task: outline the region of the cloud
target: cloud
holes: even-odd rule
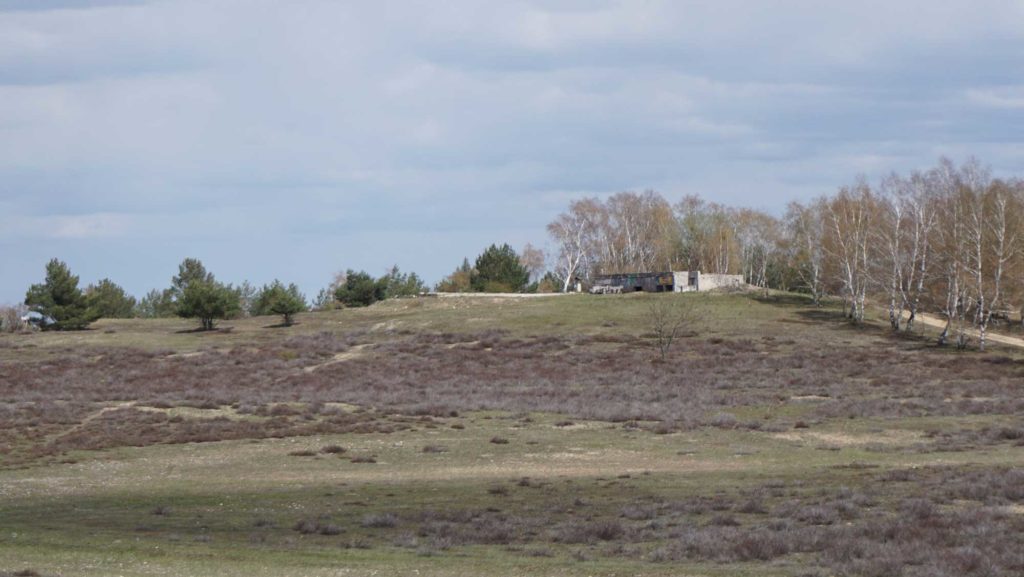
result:
[[[68,216],[56,216],[45,219],[40,224],[40,228],[53,238],[62,239],[82,239],[123,236],[130,230],[131,220],[125,215],[105,213]]]
[[[0,11],[21,11],[30,12],[60,10],[85,10],[99,7],[126,6],[144,4],[148,0],[0,0]]]
[[[197,69],[206,64],[209,54],[204,47],[194,43],[197,37],[214,33],[203,21],[189,22],[189,12],[173,10],[173,4],[113,3],[78,3],[75,10],[64,10],[0,12],[0,85],[48,85],[120,78]],[[60,3],[41,3],[40,9]]]
[[[574,196],[654,187],[672,199],[694,192],[726,202],[780,210],[787,201],[828,192],[863,171],[869,175],[925,167],[941,154],[978,156],[1004,174],[1024,170],[1020,85],[1024,6],[1003,1],[823,3],[809,0],[695,2],[673,1],[417,1],[395,6],[315,0],[157,0],[150,2],[0,2],[0,270],[0,301],[18,296],[48,257],[67,254],[83,275],[117,276],[134,291],[165,283],[177,261],[188,255],[202,256],[225,280],[295,280],[311,293],[338,268],[380,269],[394,263],[435,280],[491,242],[543,243],[545,224]],[[138,266],[117,268],[108,256],[122,250],[139,253]]]
[[[971,89],[966,92],[967,99],[972,103],[980,106],[1001,109],[1007,109],[1011,110],[1024,108],[1024,87],[1018,86],[1010,87],[991,89]]]
[[[37,239],[76,240],[124,237],[133,232],[139,233],[130,215],[111,213],[94,213],[92,214],[66,215],[51,215],[35,217],[26,216],[18,218],[7,217],[2,220],[4,226],[0,234],[0,240],[21,240],[27,242]]]

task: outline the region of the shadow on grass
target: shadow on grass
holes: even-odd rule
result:
[[[234,328],[233,326],[229,326],[225,327],[216,327],[212,329],[206,329],[202,327],[198,327],[190,329],[182,329],[174,332],[177,334],[228,334],[233,332]]]
[[[955,349],[955,347],[944,347],[939,345],[936,339],[922,332],[916,331],[907,331],[901,328],[899,331],[892,330],[891,327],[881,327],[881,336],[886,339],[892,341],[905,345],[907,350],[942,350],[946,348],[951,348]]]
[[[807,309],[801,310],[796,313],[800,318],[806,321],[816,323],[814,324],[829,322],[853,326],[853,324],[840,310],[816,308],[818,309]]]
[[[806,307],[813,306],[813,302],[810,295],[795,293],[773,293],[766,296],[760,292],[755,293],[748,293],[748,298],[763,304],[780,306],[801,307]]]
[[[301,324],[297,322],[287,323],[282,322],[276,324],[266,325],[260,328],[269,329],[277,329],[293,327]]]
[[[794,312],[794,318],[779,318],[778,322],[786,324],[815,325],[828,325],[856,329],[873,326],[870,320],[860,324],[853,323],[842,311],[832,308],[803,308]]]

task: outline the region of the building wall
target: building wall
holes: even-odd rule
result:
[[[674,286],[675,292],[707,291],[722,288],[743,288],[746,284],[742,275],[708,274],[702,273],[698,271],[677,271],[672,273],[675,279]]]
[[[710,274],[700,274],[699,279],[698,290],[703,291],[712,290],[722,288],[741,288],[746,286],[742,275]]]
[[[674,277],[674,292],[688,292],[698,290],[698,281],[701,274],[697,271],[677,271],[672,273]]]
[[[704,274],[697,271],[675,271],[671,272],[614,274],[610,275],[600,275],[595,278],[594,285],[600,287],[621,287],[622,292],[633,292],[639,290],[645,292],[662,292],[666,291],[683,292],[712,290],[722,288],[739,288],[745,285],[742,275]]]
[[[665,272],[661,273],[634,273],[603,275],[597,276],[594,281],[594,286],[614,286],[621,287],[622,292],[632,292],[636,291],[651,292],[661,292],[673,290],[675,280],[672,272]]]

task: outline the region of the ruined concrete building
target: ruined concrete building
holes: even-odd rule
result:
[[[595,275],[591,293],[600,294],[630,292],[675,292],[706,291],[721,288],[740,288],[746,286],[742,275],[704,274],[699,271],[676,271],[672,272],[625,273],[619,274]]]

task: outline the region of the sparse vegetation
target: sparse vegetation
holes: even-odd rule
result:
[[[322,314],[285,333],[263,330],[264,319],[239,319],[233,333],[178,333],[179,321],[105,320],[73,349],[49,334],[0,336],[0,480],[17,480],[0,500],[0,553],[47,576],[85,565],[85,552],[112,547],[134,556],[122,572],[136,576],[159,544],[165,563],[182,563],[204,547],[207,566],[219,568],[238,549],[259,557],[263,572],[304,574],[371,555],[373,569],[433,564],[443,574],[670,574],[689,573],[829,575],[1009,575],[1020,572],[1024,466],[1021,353],[1007,349],[967,357],[933,346],[928,338],[893,337],[881,327],[850,327],[836,305],[807,298],[684,294],[529,300],[515,304],[400,301]],[[653,299],[695,302],[702,312],[657,364],[651,364],[650,327],[643,314]],[[69,494],[52,493],[68,475],[82,483]]]
[[[26,306],[6,306],[0,307],[0,332],[11,333],[16,333],[28,329],[27,324],[22,320],[28,310]]]
[[[664,363],[673,344],[688,325],[693,326],[698,323],[699,319],[694,302],[690,299],[685,300],[677,299],[651,299],[648,304],[646,319],[653,335],[655,344],[660,355],[660,360]]]

